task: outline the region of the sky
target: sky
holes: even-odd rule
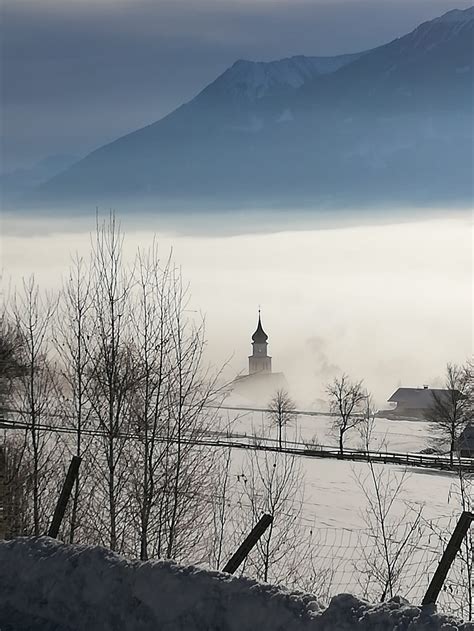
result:
[[[329,55],[364,50],[387,42],[410,31],[423,21],[431,19],[451,9],[471,7],[471,0],[68,0],[5,0],[2,4],[1,92],[2,110],[2,172],[30,166],[51,155],[65,154],[79,157],[119,136],[157,120],[196,94],[237,59],[270,60],[298,54]]]

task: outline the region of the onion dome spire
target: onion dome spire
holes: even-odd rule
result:
[[[267,343],[268,337],[264,330],[262,326],[261,321],[260,309],[259,308],[259,313],[257,329],[256,330],[252,336],[252,341],[255,343],[260,344]]]

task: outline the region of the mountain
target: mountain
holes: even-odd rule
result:
[[[0,174],[0,187],[3,199],[9,199],[23,193],[29,189],[33,189],[43,182],[47,181],[59,173],[65,170],[78,161],[78,156],[61,155],[49,156],[36,163],[29,168],[17,169],[10,171],[4,172]]]
[[[234,98],[243,100],[254,101],[283,92],[290,88],[299,88],[307,82],[320,76],[331,73],[361,57],[365,53],[357,53],[328,57],[307,57],[302,55],[270,62],[256,62],[245,60],[238,60],[213,83],[214,90],[218,89]]]
[[[414,31],[385,45],[362,53],[325,58],[300,56],[273,62],[238,61],[192,100],[159,121],[102,147],[37,189],[37,199],[59,202],[83,200],[111,204],[148,199],[151,205],[173,203],[188,207],[199,203],[221,207],[235,204],[338,206],[469,203],[472,198],[472,127],[474,7],[463,11],[457,9],[417,27]]]

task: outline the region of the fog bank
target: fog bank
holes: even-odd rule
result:
[[[209,360],[218,364],[230,360],[225,374],[229,377],[246,370],[251,340],[260,304],[274,370],[284,372],[298,401],[308,405],[321,395],[327,380],[340,371],[346,371],[355,378],[363,378],[379,403],[384,402],[397,386],[439,385],[446,361],[462,362],[472,353],[472,218],[465,216],[451,219],[434,219],[413,223],[254,234],[231,236],[187,236],[164,233],[158,235],[163,257],[173,248],[174,256],[191,288],[192,308],[200,310],[206,316]],[[57,288],[74,252],[88,253],[92,223],[73,232],[62,229],[55,233],[54,223],[40,234],[6,230],[1,242],[4,286],[17,283],[33,272],[44,288]],[[146,247],[154,237],[150,230],[127,228],[126,250],[130,257],[137,246]]]

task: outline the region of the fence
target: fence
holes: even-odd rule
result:
[[[318,596],[326,600],[337,593],[348,592],[372,601],[381,599],[387,587],[388,573],[383,555],[380,535],[372,530],[350,530],[327,528],[312,529],[311,546],[314,552],[311,565],[312,579],[312,591]],[[450,536],[456,525],[457,517],[448,516],[420,522],[412,541],[408,543],[395,565],[393,580],[393,592],[415,604],[422,603],[432,577],[438,566]],[[469,532],[450,568],[438,598],[439,609],[467,620],[473,617],[472,587],[473,573],[473,553],[472,536]],[[413,524],[401,524],[396,537],[389,539],[391,563]],[[385,593],[386,598],[391,595]]]
[[[422,519],[413,531],[413,523],[402,523],[390,532],[385,542],[381,541],[380,533],[373,529],[355,529],[315,527],[308,518],[303,519],[301,534],[301,552],[299,564],[299,580],[292,585],[307,590],[324,600],[338,593],[349,592],[373,601],[389,596],[386,585],[390,582],[390,590],[416,604],[421,603],[456,524],[456,516],[450,515],[428,520]],[[441,610],[470,620],[473,615],[472,589],[473,569],[473,540],[470,532],[463,542],[443,585],[438,601]],[[395,565],[390,571],[383,556],[383,545],[388,546],[388,558],[398,557]],[[20,506],[24,499],[18,487],[14,489],[14,504]],[[254,445],[265,451],[274,451],[274,446],[269,445]],[[18,481],[27,495],[29,491],[26,479]],[[231,442],[219,439],[221,446],[233,446]],[[201,439],[207,444],[216,444],[216,439]],[[251,574],[251,566],[247,565],[243,572]],[[207,495],[204,500],[212,503],[214,498]],[[249,443],[242,443],[239,447],[249,449]],[[235,504],[234,508],[241,510],[247,507]],[[278,515],[275,515],[275,528],[278,529]],[[301,455],[290,447],[288,452]],[[404,541],[403,553],[398,552]],[[230,548],[235,550],[233,541]],[[90,543],[84,539],[80,543]],[[1,481],[0,477],[0,500],[1,496]]]
[[[370,451],[345,448],[342,455],[335,447],[323,445],[316,446],[309,442],[302,442],[285,440],[284,446],[280,447],[277,440],[270,438],[237,433],[218,431],[209,431],[198,437],[194,436],[190,437],[183,436],[181,440],[185,443],[191,441],[195,444],[212,447],[232,448],[236,449],[281,452],[301,456],[365,462],[369,461],[381,463],[453,471],[463,470],[467,473],[474,473],[474,458],[457,458],[453,466],[448,456],[382,451]],[[11,420],[0,417],[0,428],[7,430],[26,430],[30,427],[29,423],[21,420]],[[68,434],[74,434],[75,430],[67,426],[44,424],[37,424],[36,428],[40,431]],[[92,431],[83,430],[83,435],[98,436],[102,433],[96,430]],[[137,435],[127,434],[120,437],[136,439]],[[164,440],[164,437],[156,436],[156,441]]]

